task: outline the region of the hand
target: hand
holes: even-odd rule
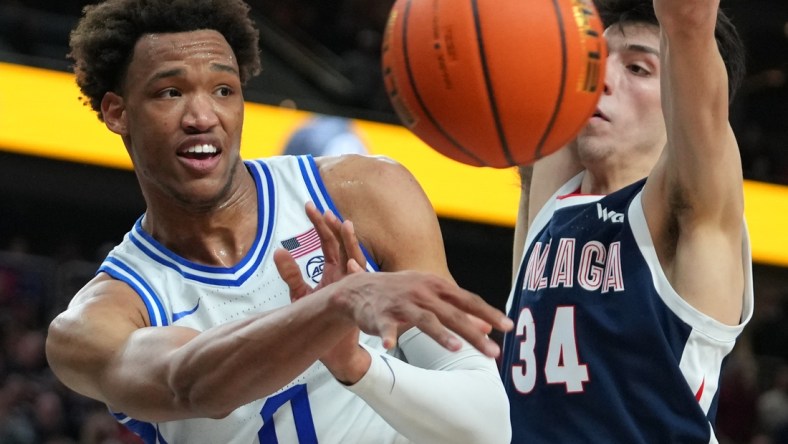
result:
[[[489,305],[479,296],[461,288],[452,282],[434,274],[412,271],[362,273],[352,274],[330,286],[335,302],[341,310],[349,312],[361,330],[368,334],[381,336],[385,348],[392,348],[396,343],[398,327],[402,325],[414,325],[449,350],[458,351],[462,345],[452,332],[460,336],[484,354],[496,358],[500,352],[498,345],[486,336],[492,328],[505,332],[513,327],[513,322],[499,310]]]
[[[348,221],[342,222],[329,210],[322,215],[312,202],[308,202],[305,207],[305,212],[315,228],[320,239],[325,261],[320,283],[314,289],[303,279],[300,269],[288,251],[282,248],[277,249],[274,253],[274,260],[280,275],[290,288],[291,301],[297,300],[340,279],[348,273],[348,267],[349,259],[353,259],[362,270],[366,267],[366,259],[357,240],[352,222]]]
[[[347,385],[355,384],[359,380],[365,375],[371,364],[371,357],[368,352],[359,345],[359,340],[360,330],[356,327],[353,331],[340,340],[337,344],[320,358],[321,361],[337,380]],[[348,270],[352,273],[363,273],[366,271],[360,267],[355,260],[351,259],[348,262]]]
[[[296,301],[340,279],[350,273],[363,273],[366,261],[357,239],[351,221],[341,222],[329,209],[325,214],[321,214],[312,203],[308,203],[305,209],[318,234],[325,259],[325,266],[319,285],[313,289],[303,278],[298,265],[287,250],[279,249],[273,254],[278,271],[290,288],[291,301]],[[346,384],[354,384],[367,372],[372,358],[359,344],[359,329],[355,328],[331,349],[323,355],[320,359],[336,379]]]
[[[326,257],[326,266],[320,285],[313,290],[304,281],[297,266],[286,267],[287,252],[278,252],[275,258],[280,273],[291,288],[291,297],[299,298],[324,288],[331,293],[332,301],[338,309],[348,314],[365,333],[382,337],[384,348],[389,349],[396,344],[398,327],[414,325],[449,350],[456,351],[461,348],[461,343],[452,332],[462,337],[487,356],[497,357],[500,352],[498,345],[487,336],[491,328],[506,332],[513,327],[513,322],[501,312],[488,304],[480,297],[437,275],[412,271],[368,273],[349,273],[348,262],[342,261],[349,256],[363,260],[351,223],[332,222],[330,214],[323,216],[308,206],[306,211],[321,237]]]

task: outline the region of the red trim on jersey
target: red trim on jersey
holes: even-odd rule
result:
[[[557,197],[558,200],[561,200],[573,197],[582,196],[606,196],[602,194],[587,194],[581,193],[581,189],[579,186],[576,190],[570,193],[563,195]]]
[[[705,386],[705,376],[704,379],[703,379],[699,389],[695,395],[696,401],[699,402],[703,394]]]

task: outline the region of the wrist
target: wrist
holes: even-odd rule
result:
[[[354,385],[365,376],[371,365],[371,356],[364,348],[358,345],[355,352],[350,356],[343,360],[340,366],[326,360],[322,361],[337,381],[347,386]]]

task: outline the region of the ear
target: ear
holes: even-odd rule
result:
[[[119,135],[123,136],[127,136],[127,116],[125,110],[124,98],[113,92],[107,92],[102,99],[101,106],[101,111],[105,124],[109,130]]]

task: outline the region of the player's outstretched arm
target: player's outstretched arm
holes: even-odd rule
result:
[[[284,386],[355,329],[359,317],[372,320],[363,327],[371,332],[384,330],[391,320],[412,324],[419,311],[398,312],[400,304],[376,304],[373,308],[359,309],[364,303],[411,292],[424,296],[426,300],[441,299],[461,301],[484,318],[500,319],[503,315],[485,304],[475,296],[438,277],[405,273],[381,275],[383,282],[368,281],[364,272],[359,280],[346,279],[303,300],[269,313],[216,327],[202,332],[175,326],[151,328],[141,298],[126,284],[100,274],[84,287],[66,310],[51,323],[47,343],[47,356],[52,369],[65,384],[76,391],[105,403],[112,409],[140,420],[157,422],[196,417],[222,417],[239,406],[268,395]],[[345,270],[327,270],[328,274],[344,274]],[[373,315],[378,310],[386,313],[380,316]]]
[[[321,353],[355,328],[350,313],[342,312],[329,296],[316,297],[296,306],[292,305],[265,314],[218,326],[202,332],[178,326],[149,327],[147,311],[140,298],[129,286],[100,273],[81,290],[68,309],[51,322],[46,347],[47,357],[51,368],[61,381],[77,392],[105,403],[113,410],[141,420],[158,422],[197,417],[221,418],[239,406],[268,395],[281,388],[318,359]]]

